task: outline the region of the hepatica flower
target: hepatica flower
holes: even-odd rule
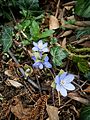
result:
[[[33,59],[35,63],[34,62],[33,67],[37,68],[42,69],[45,67],[48,68],[52,68],[52,66],[49,62],[48,59],[49,61],[49,57],[47,55],[43,60],[41,59],[42,60],[37,60],[34,55],[32,58]]]
[[[44,52],[49,52],[49,49],[47,47],[48,43],[43,44],[42,40],[39,40],[38,43],[34,42],[33,43],[34,47],[32,49],[33,51]]]
[[[74,90],[75,88],[73,84],[71,83],[74,79],[74,75],[73,74],[69,74],[66,72],[62,73],[61,75],[57,75],[55,79],[56,86],[56,90],[59,91],[60,91],[61,95],[65,97],[66,95],[67,97],[67,90]]]

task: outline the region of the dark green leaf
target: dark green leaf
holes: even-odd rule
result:
[[[57,38],[53,38],[55,37],[51,38],[50,44],[54,44],[57,43]]]
[[[51,48],[50,52],[53,57],[53,61],[54,65],[58,66],[62,65],[62,60],[67,57],[68,54],[67,53],[65,50],[58,46],[54,46],[56,47]]]
[[[76,14],[82,16],[82,17],[86,17],[86,18],[90,17],[90,0],[77,0],[77,3],[75,9]]]
[[[12,42],[13,30],[11,27],[4,27],[3,29],[2,36],[2,40],[3,48],[4,52],[8,52],[9,48],[12,46]]]
[[[90,80],[90,69],[89,72],[85,73],[85,76],[89,82]]]
[[[42,34],[41,33],[40,38],[45,38],[51,36],[54,32],[55,31],[51,30],[46,29],[44,33],[43,31]]]
[[[83,107],[81,110],[80,115],[80,120],[90,120],[90,106],[85,106],[87,107]]]

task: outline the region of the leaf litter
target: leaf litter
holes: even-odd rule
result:
[[[89,42],[89,35],[86,36],[81,33],[77,32],[77,37],[76,35],[76,30],[79,30],[87,26],[83,20],[83,18],[81,22],[79,21],[81,18],[73,16],[72,12],[76,3],[75,1],[63,3],[63,1],[56,1],[51,0],[44,3],[44,0],[41,4],[46,12],[47,15],[46,18],[43,18],[44,22],[39,25],[38,22],[33,21],[33,22],[28,20],[25,24],[27,23],[25,29],[21,29],[19,25],[19,31],[16,30],[15,36],[13,38],[12,32],[12,28],[6,28],[3,32],[3,37],[2,39],[4,43],[3,46],[5,52],[8,51],[7,55],[0,50],[1,54],[0,55],[0,108],[0,120],[10,120],[14,119],[21,120],[60,120],[79,120],[79,117],[83,118],[82,113],[87,110],[82,111],[81,108],[85,105],[90,105],[90,84],[89,75],[90,67],[88,64],[90,60],[89,52],[89,48],[86,54],[86,51],[81,52],[81,49],[90,47]],[[52,37],[55,37],[56,40],[49,43],[51,52],[48,54],[50,58],[50,62],[53,63],[54,68],[48,69],[44,69],[40,70],[32,67],[33,62],[31,59],[32,49],[33,45],[29,45],[34,38],[36,44],[38,39],[44,38],[45,40],[50,42]],[[73,83],[76,89],[73,91],[68,93],[66,97],[59,96],[55,89],[56,85],[54,81],[55,76],[60,72],[60,69],[64,69],[64,70],[74,74],[75,75],[75,79]],[[30,30],[31,34],[31,38],[27,35],[30,33],[27,33],[28,29]],[[72,42],[70,37],[76,38]],[[49,29],[43,30],[47,25]],[[74,19],[80,22],[75,23]],[[79,52],[74,51],[79,48]],[[49,16],[48,12],[53,13]],[[51,87],[52,81],[54,88]],[[27,27],[31,24],[31,28]],[[12,45],[11,52],[9,50]],[[87,115],[89,116],[87,112],[84,116]],[[42,59],[38,59],[34,61],[41,60]],[[78,35],[80,39],[77,39]],[[85,107],[89,110],[90,108]],[[60,99],[60,104],[58,103]],[[27,40],[27,43],[24,42]],[[27,68],[25,67],[27,64]],[[62,80],[62,84],[64,84],[63,82]],[[5,34],[10,33],[7,35]],[[51,7],[50,5],[51,2]],[[89,21],[88,24],[89,26]],[[18,37],[17,35],[18,32]],[[80,112],[81,109],[81,114]]]

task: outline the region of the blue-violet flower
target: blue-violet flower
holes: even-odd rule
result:
[[[76,87],[72,84],[71,83],[74,79],[74,75],[72,74],[67,74],[67,72],[62,73],[61,75],[57,75],[55,79],[56,86],[56,90],[59,91],[60,91],[61,95],[65,97],[66,95],[67,97],[67,90],[74,90],[75,88]]]
[[[52,68],[52,65],[48,62],[49,58],[47,55],[44,59],[45,60],[37,60],[34,55],[32,58],[33,59],[35,63],[34,62],[33,67],[37,68],[42,69],[45,67],[48,68]]]
[[[39,40],[38,43],[34,42],[33,43],[34,47],[31,49],[34,51],[45,52],[49,52],[49,49],[47,47],[48,43],[43,44],[42,40]]]

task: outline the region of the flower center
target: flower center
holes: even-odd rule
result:
[[[38,46],[39,49],[42,49],[43,46],[41,42]]]
[[[65,81],[63,80],[61,80],[61,85],[64,85],[65,83]]]

